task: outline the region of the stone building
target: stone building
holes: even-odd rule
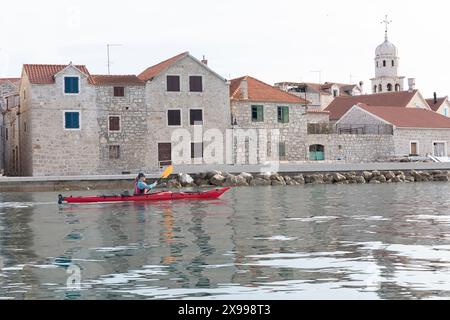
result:
[[[236,163],[264,163],[266,159],[271,158],[272,148],[278,147],[278,154],[281,161],[297,162],[309,160],[306,143],[308,123],[328,123],[328,112],[307,111],[306,105],[310,102],[295,95],[288,93],[254,78],[249,76],[245,76],[231,81],[230,91],[231,107],[234,129],[244,132],[256,132],[256,137],[250,135],[246,144],[238,143],[238,148],[235,153],[237,157]],[[249,151],[249,146],[252,142],[256,144],[257,153],[254,159],[249,159],[253,152]],[[272,141],[278,141],[275,137],[271,136],[271,130],[279,130],[279,142],[278,146],[272,145]]]
[[[84,65],[24,65],[22,74],[17,112],[10,111],[8,117],[15,120],[17,134],[17,148],[16,155],[18,164],[9,174],[31,176],[111,174],[134,173],[140,171],[153,171],[171,163],[178,163],[172,159],[173,149],[181,144],[173,139],[173,133],[182,128],[188,133],[190,140],[181,142],[184,159],[190,163],[203,164],[203,150],[207,148],[208,134],[212,130],[223,138],[231,127],[229,83],[207,66],[207,60],[200,61],[186,52],[147,69],[139,75],[91,75]],[[13,123],[10,119],[11,133]]]
[[[448,145],[450,144],[450,119],[442,115],[426,109],[418,108],[402,108],[387,106],[370,106],[363,104],[356,104],[336,123],[342,126],[347,125],[351,125],[355,128],[365,125],[370,128],[375,128],[381,126],[392,126],[392,131],[394,151],[395,156],[401,157],[408,156],[420,156],[424,157],[431,156],[447,162],[449,155]]]
[[[450,102],[448,98],[448,96],[439,98],[436,93],[434,93],[434,97],[430,99],[426,99],[427,102],[430,107],[433,111],[443,115],[447,117],[450,117]]]
[[[214,132],[222,136],[222,141],[224,141],[227,129],[231,129],[231,123],[229,89],[228,81],[209,68],[206,60],[199,61],[187,52],[181,54],[148,68],[137,77],[145,83],[145,89],[146,105],[148,114],[147,122],[150,138],[146,146],[147,151],[145,161],[152,169],[172,163],[177,164],[181,160],[173,161],[172,154],[176,153],[177,157],[181,158],[183,163],[202,163],[204,152],[208,146],[204,140],[204,136]],[[173,134],[178,132],[183,128],[190,137],[190,141],[183,141],[179,143],[174,139]],[[224,149],[216,151],[217,161],[223,163],[227,157]]]
[[[357,84],[344,84],[329,82],[325,82],[324,84],[312,83],[281,82],[274,85],[282,90],[300,97],[309,101],[308,109],[313,110],[322,111],[337,97],[359,96],[363,94],[363,83]]]
[[[0,138],[1,136],[0,143],[0,176],[4,172],[5,164],[5,146],[6,142],[5,137],[6,132],[5,131],[4,116],[7,111],[7,99],[10,95],[14,95],[19,90],[20,80],[19,78],[0,78]]]

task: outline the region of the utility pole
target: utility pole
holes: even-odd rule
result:
[[[123,46],[120,44],[107,44],[107,59],[108,71],[108,75],[112,74],[110,72],[110,64],[111,66],[110,57],[110,47],[117,46],[115,47],[119,46]]]

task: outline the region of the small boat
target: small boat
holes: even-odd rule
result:
[[[130,195],[125,193],[120,195],[109,195],[78,197],[64,197],[61,195],[58,196],[58,204],[64,204],[66,203],[71,204],[94,203],[104,203],[127,202],[135,202],[158,201],[187,200],[206,200],[217,199],[230,189],[229,187],[205,191],[183,192],[177,192],[167,191],[159,192],[143,195]]]

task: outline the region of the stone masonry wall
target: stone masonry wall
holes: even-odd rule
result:
[[[445,142],[446,148],[447,156],[450,156],[449,150],[450,142],[450,129],[408,129],[396,128],[394,134],[395,148],[395,152],[396,156],[408,156],[410,153],[410,142],[418,142],[418,152],[420,156],[426,156],[427,154],[434,155],[434,150],[433,142]]]
[[[190,126],[189,113],[190,109],[203,109],[203,132],[210,129],[218,129],[225,136],[226,129],[231,129],[231,123],[229,89],[229,84],[223,79],[218,76],[200,63],[196,61],[189,56],[186,57],[177,62],[152,80],[147,82],[146,87],[147,123],[149,132],[145,148],[146,152],[146,158],[147,170],[153,170],[159,166],[158,159],[158,143],[171,143],[173,132],[178,129],[187,129],[191,136],[191,141],[194,142],[194,126]],[[167,123],[167,111],[170,109],[181,109],[182,117],[182,127],[169,127]],[[167,92],[167,75],[180,75],[181,92]],[[202,76],[203,80],[203,92],[189,92],[189,76]],[[205,143],[204,148],[208,147]]]
[[[145,150],[146,136],[151,133],[147,129],[145,98],[145,86],[125,86],[125,97],[114,97],[114,86],[96,86],[96,102],[98,113],[98,123],[100,131],[99,142],[99,161],[98,174],[120,174],[123,172],[140,172],[145,166]],[[117,132],[109,131],[109,116],[120,116],[120,131]],[[120,147],[120,159],[110,159],[109,151],[109,147],[115,145]]]
[[[287,103],[265,103],[245,101],[232,101],[232,113],[237,122],[236,128],[244,130],[253,129],[265,129],[269,132],[273,129],[278,129],[280,136],[280,142],[285,142],[286,148],[286,161],[300,161],[304,160],[305,148],[305,142],[307,134],[307,123],[309,118],[305,113],[305,107]],[[248,160],[248,147],[241,144],[235,146],[236,161],[240,164],[245,164]],[[262,105],[264,108],[264,122],[252,122],[252,105]],[[285,106],[289,107],[289,123],[278,123],[278,106]],[[263,159],[267,158],[268,148],[262,144],[258,151],[258,164]]]
[[[96,98],[95,87],[88,83],[88,79],[74,68],[69,68],[55,77],[55,84],[45,85],[31,85],[26,97],[32,101],[27,101],[29,116],[33,121],[28,125],[32,128],[29,133],[32,138],[32,175],[37,176],[96,174],[99,162],[99,128],[97,120],[97,112],[95,104]],[[64,82],[64,76],[80,76],[80,95],[65,95],[63,90]],[[64,111],[79,111],[81,130],[65,130],[64,125]]]
[[[394,137],[391,135],[348,135],[344,134],[340,135],[335,134],[333,135],[308,135],[307,144],[307,149],[309,152],[309,146],[314,145],[323,145],[325,148],[325,161],[334,161],[338,160],[350,163],[372,162],[388,158],[394,156],[395,152],[394,145]],[[308,159],[310,155],[306,155],[306,159]]]

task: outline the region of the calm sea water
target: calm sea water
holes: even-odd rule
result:
[[[0,193],[0,299],[285,299],[450,299],[450,184],[440,183],[413,184],[242,188],[232,190],[221,199],[213,201],[134,204],[108,204],[57,206],[57,193]],[[107,190],[96,194],[112,194]],[[74,192],[73,195],[93,193]]]

